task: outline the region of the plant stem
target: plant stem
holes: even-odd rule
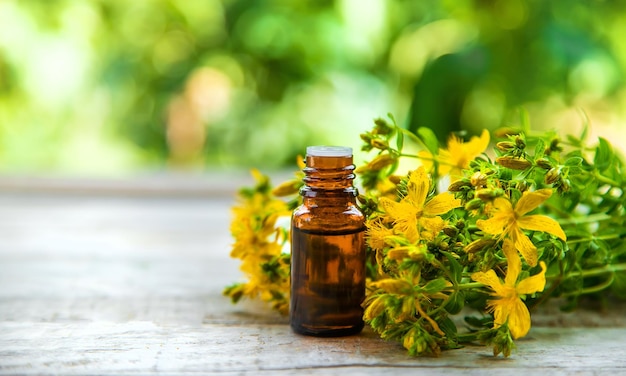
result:
[[[603,183],[610,185],[614,187],[621,187],[621,185],[617,182],[596,172],[593,175],[594,178]]]
[[[397,155],[399,156],[397,157],[405,157],[419,159],[425,159],[413,154],[409,154],[401,153]],[[430,159],[433,160],[435,159]]]
[[[595,236],[593,237],[576,239],[567,241],[568,244],[573,244],[596,240],[604,240],[619,239],[624,235],[620,234],[613,234],[609,235]]]
[[[596,268],[585,270],[578,272],[574,272],[564,277],[563,280],[575,277],[581,277],[583,278],[600,275],[608,273],[613,273],[617,272],[626,271],[626,263],[619,264],[611,264]]]
[[[563,294],[564,297],[571,296],[576,296],[580,295],[589,294],[601,291],[609,287],[610,287],[614,280],[614,275],[610,275],[612,276],[602,283],[598,284],[598,285],[582,289],[568,293]]]
[[[573,217],[569,218],[557,219],[558,223],[562,225],[569,225],[571,224],[576,225],[586,223],[591,223],[609,219],[613,217],[607,215],[603,213],[596,213],[598,214],[593,214],[585,216],[579,217]]]
[[[456,285],[456,286],[455,290],[458,291],[464,290],[481,287],[485,286],[485,285],[479,282],[471,282],[469,283],[464,283]]]

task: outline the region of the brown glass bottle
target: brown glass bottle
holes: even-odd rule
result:
[[[363,311],[361,306],[365,291],[365,263],[364,216],[356,204],[357,191],[353,186],[354,168],[351,148],[343,147],[314,146],[307,149],[304,185],[300,192],[303,197],[303,204],[294,211],[292,218],[291,298],[290,321],[292,329],[298,333],[317,336],[341,336],[359,333],[363,327]]]

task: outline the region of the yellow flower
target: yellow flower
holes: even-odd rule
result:
[[[240,268],[248,278],[248,283],[237,284],[227,288],[224,293],[232,298],[235,302],[244,297],[257,298],[271,303],[273,308],[284,314],[288,313],[289,285],[289,280],[288,276],[289,264],[281,254],[287,239],[286,233],[277,222],[279,218],[290,214],[287,204],[283,201],[277,198],[270,192],[271,186],[268,178],[255,170],[251,172],[257,182],[255,188],[242,190],[239,195],[240,202],[232,210],[234,216],[230,226],[231,233],[235,241],[231,250],[231,257],[242,259]]]
[[[477,227],[488,234],[498,235],[502,238],[508,236],[513,242],[515,247],[531,266],[535,266],[538,260],[537,249],[528,237],[523,233],[522,229],[547,232],[565,241],[566,235],[558,223],[553,219],[544,215],[525,215],[529,212],[535,209],[542,203],[550,197],[552,193],[552,189],[542,189],[532,192],[526,191],[519,200],[514,209],[509,199],[501,197],[495,199],[493,203],[493,213],[490,219],[477,221]]]
[[[454,198],[450,191],[436,196],[426,203],[426,199],[430,189],[431,183],[430,178],[423,167],[419,167],[418,169],[410,173],[406,196],[400,202],[396,202],[384,197],[380,199],[380,205],[392,220],[396,230],[404,234],[410,242],[415,242],[422,238],[431,239],[446,226],[440,215],[452,209],[460,206],[460,200]]]
[[[493,291],[492,295],[497,299],[488,300],[487,305],[488,310],[494,313],[494,329],[508,322],[508,327],[513,338],[516,339],[525,336],[528,332],[531,326],[530,314],[527,307],[520,297],[528,294],[543,291],[546,283],[545,275],[546,269],[546,264],[542,261],[540,262],[541,272],[533,276],[524,279],[518,282],[517,280],[521,270],[521,260],[511,240],[505,238],[503,248],[507,261],[507,269],[504,284],[493,270],[473,273],[470,277],[475,281],[481,283],[490,287]]]
[[[235,242],[232,247],[231,253],[231,257],[242,259],[249,256],[274,255],[280,253],[280,249],[276,250],[274,247],[266,248],[267,244],[273,242],[270,238],[278,233],[276,222],[282,216],[288,216],[290,213],[286,203],[273,197],[261,188],[255,188],[255,191],[248,195],[240,195],[241,200],[240,204],[232,208],[234,217],[231,223],[230,230]],[[266,178],[257,171],[253,169],[252,173],[260,186],[264,185]]]
[[[485,151],[490,141],[490,134],[486,129],[481,133],[480,137],[474,136],[465,144],[460,138],[453,135],[449,138],[446,149],[440,149],[438,159],[439,163],[438,174],[443,175],[449,174],[454,182],[463,176],[463,170],[469,168],[469,163]],[[435,159],[429,151],[422,151],[417,155],[422,157],[426,166],[431,166],[430,160]]]
[[[383,250],[388,244],[388,237],[393,236],[394,234],[393,229],[387,227],[383,221],[378,219],[373,220],[369,220],[367,223],[367,242],[370,247],[375,250]]]
[[[283,182],[276,187],[272,190],[272,194],[277,197],[281,197],[288,196],[298,193],[300,189],[303,185],[303,179],[305,175],[302,170],[306,167],[306,165],[301,155],[297,155],[296,162],[299,169],[295,173],[295,178],[291,180]],[[253,174],[259,174],[261,173],[255,172],[253,169]]]

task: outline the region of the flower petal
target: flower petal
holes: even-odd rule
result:
[[[367,228],[366,232],[367,236],[367,243],[372,249],[377,250],[383,250],[387,245],[387,238],[393,235],[393,229],[388,228],[382,221],[378,220],[369,220],[367,223]]]
[[[552,189],[546,188],[548,189],[541,189],[533,192],[527,191],[522,194],[522,196],[517,203],[515,209],[516,214],[520,217],[531,211],[535,209],[542,203],[548,199],[552,194]]]
[[[422,236],[423,234],[426,239],[431,240],[435,238],[438,234],[445,226],[445,223],[443,219],[439,217],[421,217],[418,222],[422,231]]]
[[[520,228],[535,231],[540,231],[549,233],[559,238],[564,241],[566,240],[566,235],[557,221],[547,216],[543,215],[531,215],[518,218],[517,223]]]
[[[531,325],[530,314],[525,304],[519,299],[515,299],[509,302],[509,309],[508,326],[513,339],[517,339],[526,335],[530,329]]]
[[[408,191],[407,197],[404,199],[410,200],[415,207],[419,210],[422,210],[428,193],[430,188],[430,179],[424,167],[420,166],[417,170],[412,171],[409,176]]]
[[[445,192],[434,197],[429,202],[424,205],[423,211],[424,215],[430,216],[439,215],[446,213],[452,209],[456,208],[462,205],[460,199],[455,199],[453,194],[449,192]]]
[[[517,251],[515,248],[513,241],[508,238],[505,240],[502,248],[507,260],[507,269],[505,279],[505,285],[513,287],[516,283],[518,277],[521,270],[521,261]]]
[[[514,212],[512,204],[511,203],[508,199],[501,197],[497,197],[493,202],[493,209],[497,212],[510,213],[512,216]]]
[[[509,222],[509,217],[504,215],[496,215],[489,219],[485,220],[477,220],[476,224],[479,229],[486,233],[494,235],[498,235],[503,233],[505,228]]]
[[[476,272],[471,275],[471,279],[475,281],[483,284],[493,289],[496,294],[500,296],[504,295],[506,291],[505,287],[492,269],[491,269],[486,272]]]
[[[530,266],[536,266],[538,260],[537,249],[527,236],[515,225],[511,230],[510,235],[512,240],[514,241],[515,247]]]
[[[394,229],[399,232],[404,234],[410,242],[414,242],[419,239],[419,235],[417,227],[417,209],[411,204],[403,202],[398,203],[384,197],[379,200],[380,205],[393,221]]]
[[[393,219],[395,220],[401,213],[401,211],[399,207],[399,203],[385,197],[383,197],[379,200],[379,204],[384,211]]]
[[[516,290],[518,295],[524,295],[542,291],[544,290],[546,282],[545,273],[547,268],[545,262],[541,261],[539,264],[542,270],[541,272],[533,276],[527,278],[523,280],[517,285]]]
[[[507,304],[509,300],[505,299],[496,299],[492,300],[488,300],[487,304],[489,309],[493,311],[494,317],[494,328],[497,328],[506,323],[510,313],[510,309]]]
[[[471,137],[470,141],[466,144],[467,154],[473,158],[483,153],[489,144],[490,140],[490,133],[484,128],[480,136],[480,137],[475,136]]]

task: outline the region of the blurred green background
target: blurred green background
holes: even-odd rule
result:
[[[473,134],[505,124],[519,105],[528,110],[533,126],[573,131],[581,127],[583,108],[597,132],[613,135],[611,139],[623,147],[622,129],[626,115],[626,2],[593,0],[542,1],[536,0],[413,1],[405,0],[247,0],[28,0],[0,0],[0,171],[7,173],[50,173],[114,175],[143,170],[199,170],[246,167],[280,168],[292,164],[309,144],[341,144],[360,148],[359,133],[370,128],[373,119],[391,112],[404,127],[430,126],[443,141],[449,132],[463,130]]]

